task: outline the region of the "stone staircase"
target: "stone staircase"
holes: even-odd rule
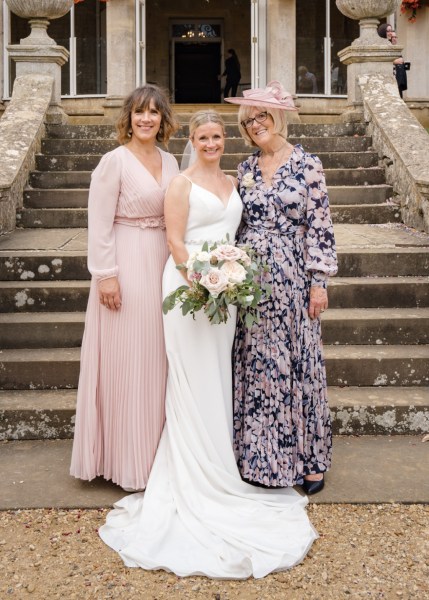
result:
[[[429,236],[406,228],[401,224],[398,207],[390,199],[394,191],[385,183],[383,171],[362,124],[315,125],[294,124],[289,127],[289,141],[319,155],[325,168],[339,254],[339,274],[331,282],[329,290],[330,309],[322,318],[330,397],[335,433],[359,435],[413,435],[429,432]],[[87,197],[91,171],[97,164],[102,154],[116,146],[114,129],[106,125],[50,125],[24,198],[24,208],[18,215],[19,230],[0,239],[0,440],[56,440],[72,438],[80,348],[89,284],[86,260]],[[222,167],[233,174],[238,162],[249,154],[239,135],[237,126],[230,122],[226,125],[228,137]],[[169,150],[179,158],[187,139],[187,129],[185,125],[170,143]]]

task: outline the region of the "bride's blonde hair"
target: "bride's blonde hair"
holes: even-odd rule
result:
[[[221,126],[225,135],[225,124],[222,118],[219,113],[213,110],[200,110],[193,114],[190,120],[189,125],[189,137],[192,139],[197,128],[207,123],[213,123],[217,124]]]

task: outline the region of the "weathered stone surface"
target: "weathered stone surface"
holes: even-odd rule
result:
[[[343,388],[333,387],[328,390],[334,433],[342,435],[347,434],[364,435],[421,434],[429,431],[429,387],[421,388],[405,388],[347,387]]]
[[[381,75],[368,75],[358,78],[364,103],[365,119],[368,123],[368,128],[373,140],[373,147],[377,150],[385,165],[387,182],[393,186],[400,201],[403,221],[408,225],[429,232],[429,135],[409,110],[398,94],[396,83]]]
[[[50,76],[38,75],[28,75],[17,78],[15,82],[11,101],[0,121],[0,155],[2,166],[0,174],[0,234],[13,230],[15,226],[15,214],[18,207],[22,206],[23,190],[25,186],[30,172],[34,167],[34,155],[39,150],[42,137],[44,133],[44,118],[50,102],[53,88],[53,80]]]

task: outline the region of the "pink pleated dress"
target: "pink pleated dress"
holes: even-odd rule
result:
[[[74,440],[70,474],[85,481],[101,476],[125,488],[143,489],[146,485],[163,427],[165,416],[165,391],[167,366],[162,323],[162,274],[168,255],[163,214],[165,191],[172,178],[178,174],[178,164],[173,156],[161,150],[162,164],[162,180],[160,185],[133,154],[123,145],[103,157],[92,175],[88,206],[88,267],[92,276],[82,346]],[[123,305],[116,312],[99,304],[98,280],[118,275]]]

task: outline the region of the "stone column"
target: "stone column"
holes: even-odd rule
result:
[[[110,121],[115,119],[124,99],[135,87],[135,38],[136,34],[135,19],[135,0],[114,0],[107,3],[106,29],[107,71],[107,94],[104,106],[105,115]]]
[[[429,95],[429,5],[417,11],[417,20],[413,23],[409,22],[406,14],[397,16],[397,29],[398,39],[400,43],[404,48],[403,52],[404,60],[411,62],[411,69],[408,74],[408,90],[404,93],[408,98],[417,99],[428,99]]]
[[[3,66],[3,53],[4,37],[3,28],[4,30],[3,23],[3,12],[4,11],[0,10],[0,117],[3,110],[4,110],[4,106],[2,101],[5,91],[5,86]]]
[[[268,0],[267,5],[267,81],[275,79],[281,81],[286,90],[295,93],[296,89],[296,19],[295,0]]]
[[[20,44],[7,46],[9,54],[16,63],[16,78],[26,75],[47,75],[52,77],[54,83],[50,105],[46,117],[49,122],[62,122],[66,118],[61,106],[61,67],[68,60],[69,52],[63,47],[58,45],[47,33],[47,28],[50,20],[64,16],[71,9],[74,0],[6,0],[10,10],[21,17],[29,19],[31,27],[31,33],[27,38],[20,40]]]
[[[294,94],[296,89],[296,0],[268,0],[267,5],[267,83],[272,80],[279,80],[283,85],[286,90]],[[297,112],[287,111],[288,122],[300,122]]]
[[[393,46],[388,40],[378,36],[377,29],[379,19],[393,13],[399,6],[401,0],[355,0],[336,0],[337,7],[347,17],[359,20],[360,30],[360,36],[352,42],[351,46],[345,48],[338,53],[340,60],[347,65],[347,80],[348,106],[346,111],[343,115],[343,119],[349,121],[362,120],[363,114],[363,102],[357,79],[362,75],[380,74],[389,77],[394,83],[393,70],[393,60],[401,55],[402,46]]]

